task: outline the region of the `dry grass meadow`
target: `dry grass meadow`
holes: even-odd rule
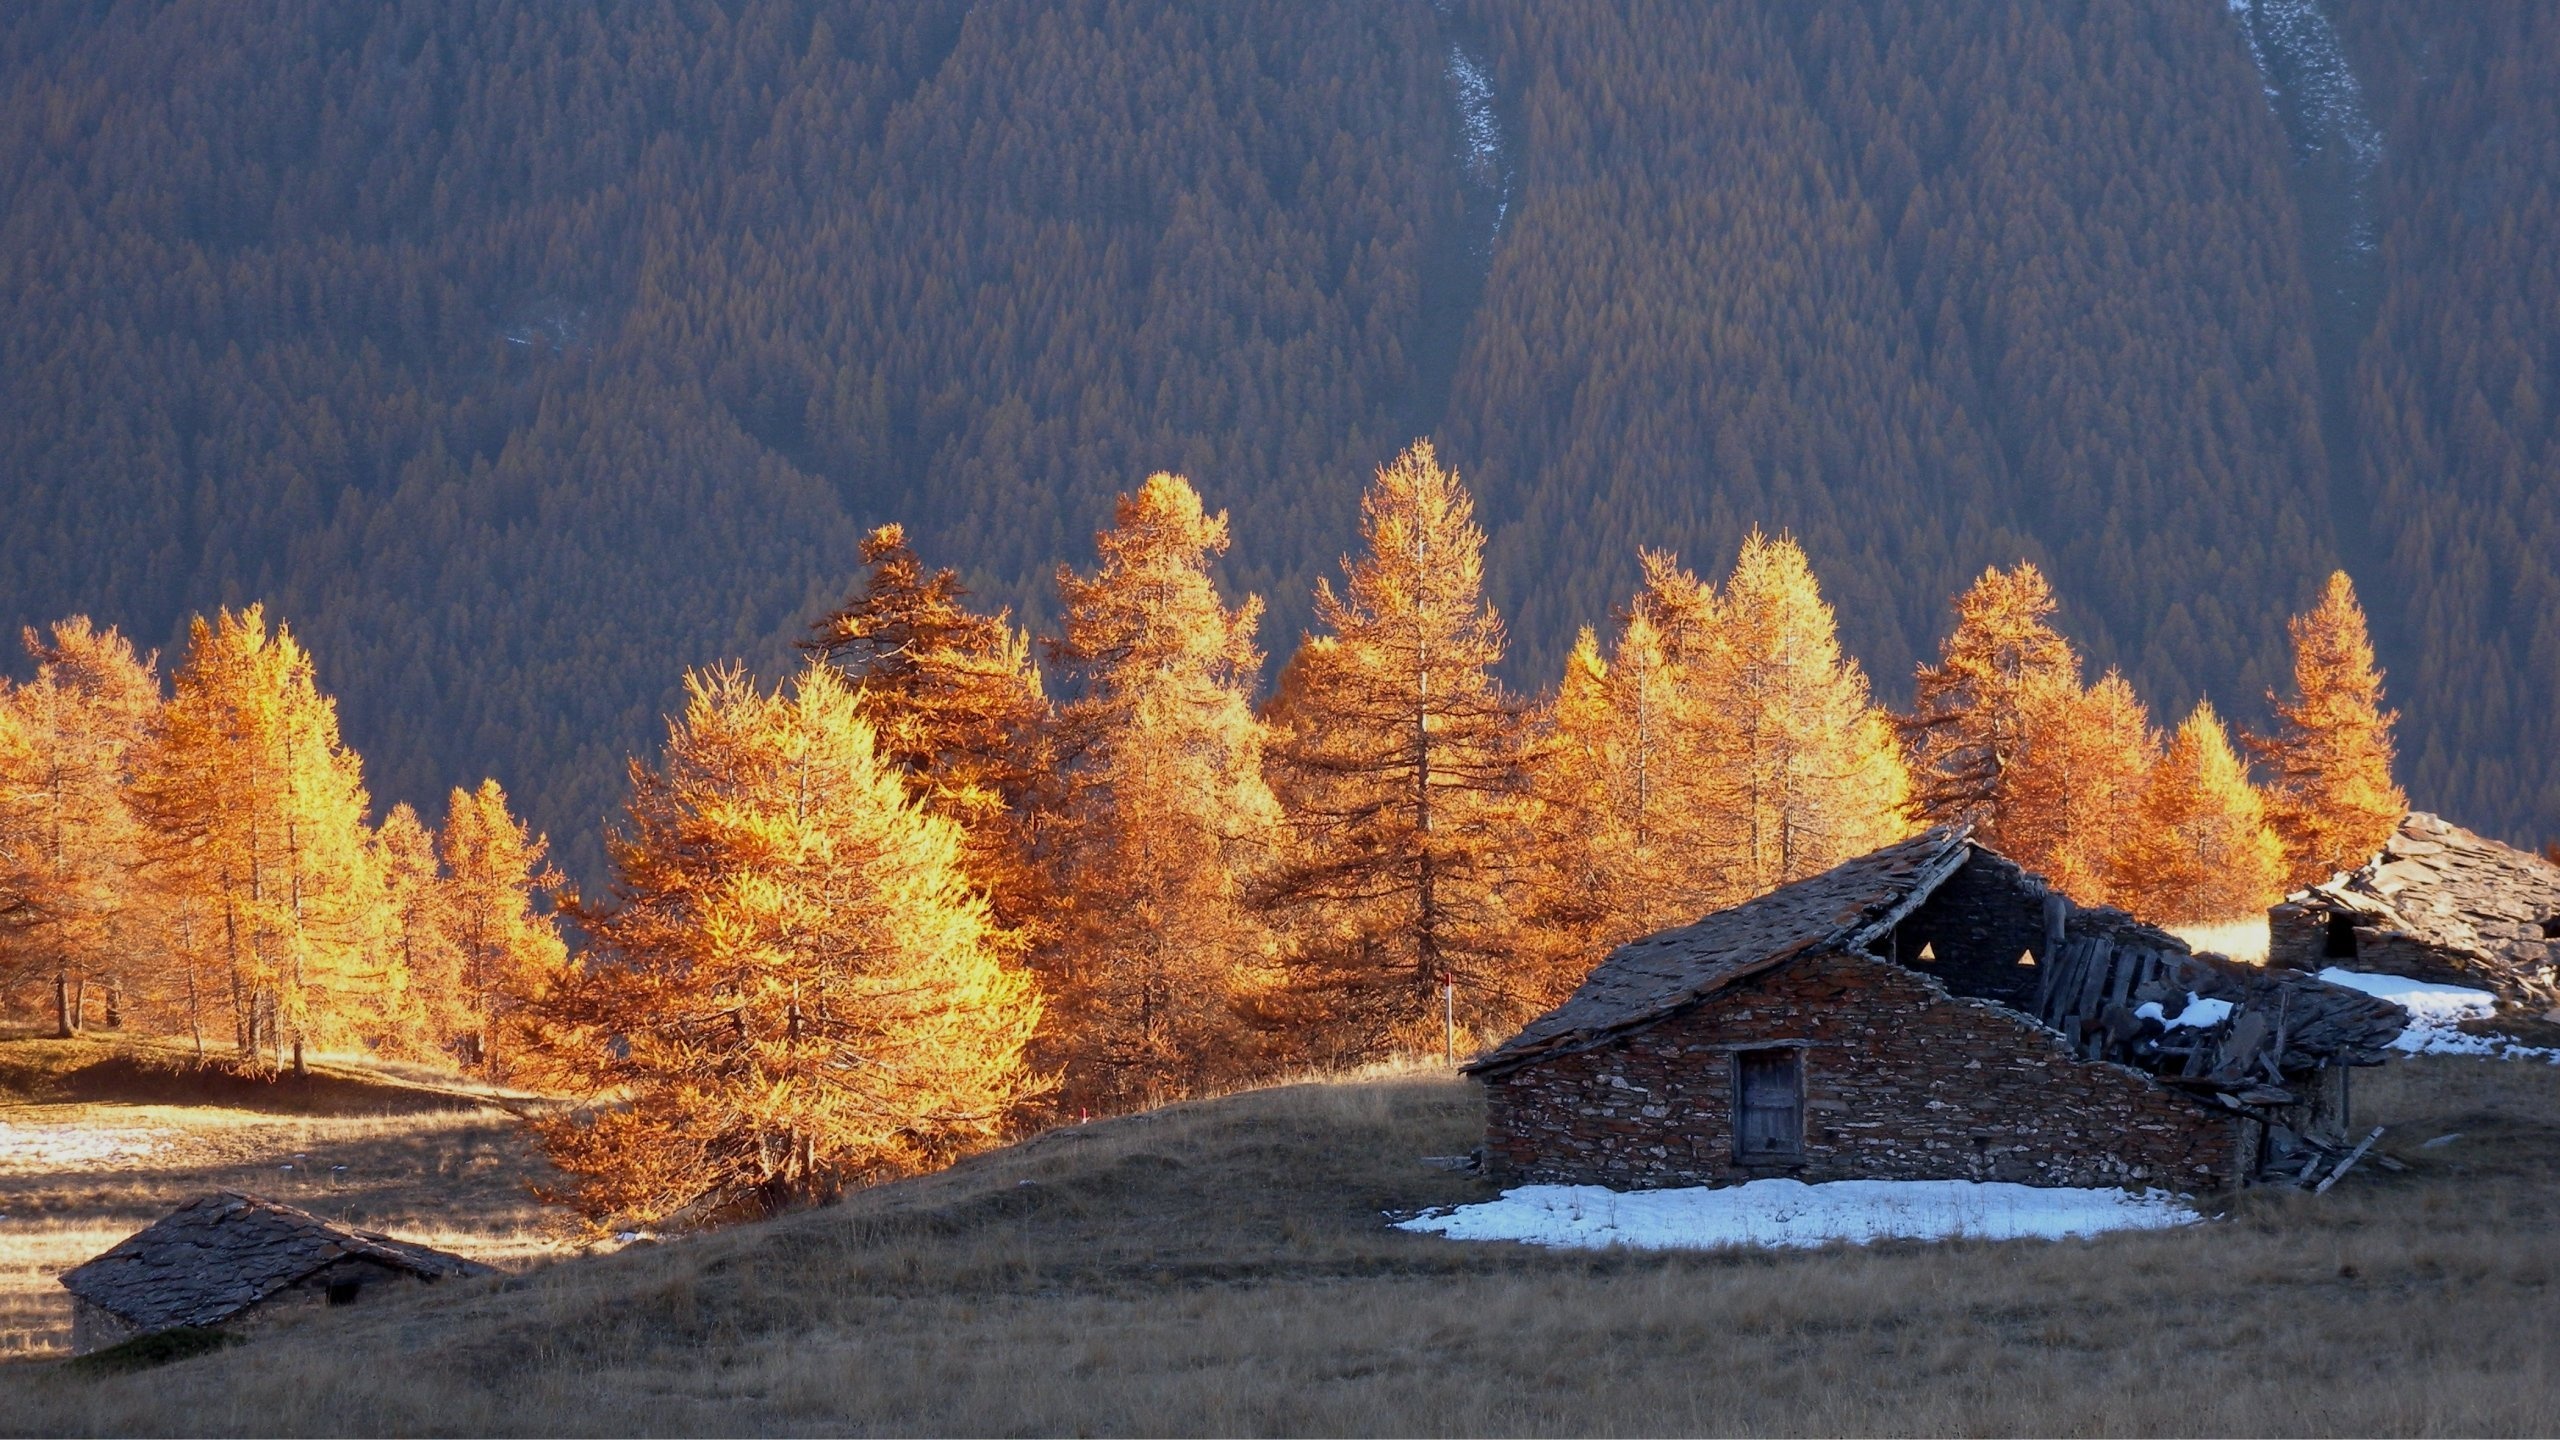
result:
[[[1484,1183],[1417,1163],[1475,1143],[1481,1112],[1471,1087],[1438,1073],[1379,1074],[1263,1090],[1059,1132],[821,1211],[290,1319],[239,1347],[147,1372],[92,1378],[46,1360],[0,1366],[0,1428],[23,1433],[1916,1433],[2463,1434],[2560,1432],[2560,1067],[2434,1058],[2360,1075],[2358,1105],[2408,1172],[2361,1171],[2325,1197],[2252,1191],[2212,1225],[2067,1242],[1899,1244],[1790,1253],[1555,1253],[1394,1233],[1380,1212],[1481,1197]],[[529,1257],[538,1227],[498,1193],[527,1163],[481,1110],[363,1117],[243,1116],[232,1180],[269,1172],[285,1136],[312,1155],[368,1156],[382,1177],[360,1202],[372,1222]],[[11,1177],[10,1201],[38,1192],[101,1239],[150,1210],[141,1190],[175,1178],[117,1166],[113,1180]]]
[[[395,1231],[513,1270],[566,1248],[556,1226],[526,1192],[540,1165],[502,1105],[512,1099],[434,1072],[322,1062],[306,1080],[246,1081],[197,1073],[176,1048],[0,1034],[0,1360],[59,1355],[69,1343],[70,1306],[53,1277],[115,1243],[189,1197],[216,1189],[248,1190],[370,1228]]]

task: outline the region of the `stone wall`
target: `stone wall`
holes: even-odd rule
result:
[[[1957,994],[1998,1000],[2020,1009],[2032,1009],[2041,970],[2018,962],[2022,953],[2034,953],[2039,965],[2045,962],[2044,884],[2002,856],[1979,850],[1893,931],[1893,957],[1939,979]],[[1924,947],[1935,959],[1922,961]]]
[[[2432,943],[2419,936],[2376,925],[2370,917],[2347,912],[2353,918],[2354,956],[2340,957],[2328,955],[2332,908],[2315,902],[2287,901],[2269,909],[2269,965],[2314,972],[2329,966],[2493,990],[2510,999],[2503,971],[2477,952]]]
[[[72,1350],[77,1355],[85,1355],[131,1338],[137,1333],[136,1329],[111,1312],[88,1301],[73,1297]]]
[[[2150,1184],[2186,1191],[2219,1187],[2236,1172],[2246,1140],[2235,1121],[2171,1094],[2131,1068],[2072,1059],[2058,1036],[1999,1004],[1955,996],[1930,977],[1869,956],[1835,954],[1806,958],[1737,984],[1682,1013],[1605,1045],[1489,1077],[1488,1170],[1502,1182],[1598,1183],[1620,1188],[1733,1183],[1777,1174],[1812,1182],[1854,1178],[2003,1180],[2051,1186]],[[1806,1102],[1803,1155],[1789,1162],[1737,1163],[1732,1136],[1733,1050],[1781,1044],[1803,1046]]]

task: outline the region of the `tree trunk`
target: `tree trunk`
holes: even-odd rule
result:
[[[67,972],[58,970],[55,988],[55,1001],[57,1028],[56,1038],[67,1039],[72,1037],[73,1029],[69,1001],[69,982]]]

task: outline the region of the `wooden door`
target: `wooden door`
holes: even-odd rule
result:
[[[1802,1151],[1803,1073],[1801,1050],[1787,1048],[1735,1052],[1737,1155],[1744,1160],[1795,1157]]]

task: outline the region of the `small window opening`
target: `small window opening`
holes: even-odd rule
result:
[[[2560,939],[2560,913],[2541,920],[2540,925],[2541,934],[2547,939]]]
[[[1932,944],[1925,942],[1914,958],[1918,963],[1933,963],[1937,958]]]
[[[1803,1068],[1801,1051],[1788,1048],[1735,1052],[1737,1157],[1746,1160],[1793,1158],[1802,1155],[1803,1099]]]
[[[2037,963],[2032,950],[2022,951],[2016,963],[2020,967],[2035,967]]]
[[[2357,941],[2353,916],[2346,911],[2331,911],[2328,917],[2324,957],[2331,959],[2354,959],[2357,954]]]
[[[361,1281],[354,1277],[343,1276],[330,1278],[326,1287],[326,1303],[333,1306],[351,1304],[356,1300],[361,1288]]]

